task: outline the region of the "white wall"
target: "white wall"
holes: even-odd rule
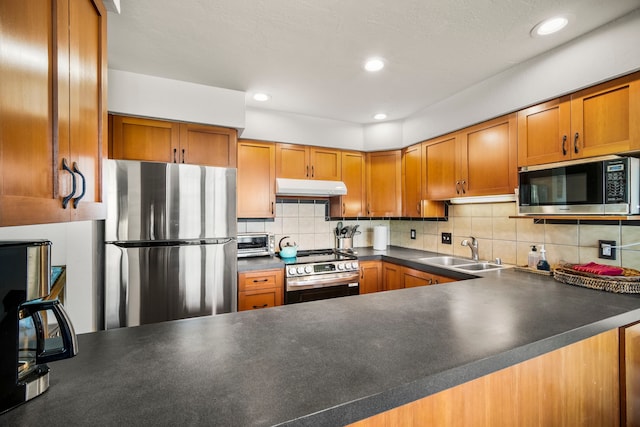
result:
[[[615,22],[594,31],[578,39],[503,72],[454,95],[406,119],[403,125],[403,147],[458,129],[562,95],[640,69],[640,50],[637,45],[640,40],[640,9]],[[367,139],[364,146],[368,146]]]
[[[364,132],[364,149],[367,151],[377,151],[381,150],[402,148],[403,134],[403,121],[388,121],[390,122],[376,123],[363,126]]]
[[[246,128],[242,134],[242,138],[282,142],[331,147],[346,149],[363,150],[363,128],[358,124],[291,113],[280,112],[262,109],[246,108]]]
[[[52,265],[66,265],[65,308],[69,315],[77,333],[93,332],[97,329],[96,309],[97,301],[97,261],[95,257],[99,242],[97,237],[99,222],[84,221],[84,222],[8,227],[0,227],[0,240],[21,239],[46,239],[52,241],[51,256]]]
[[[109,69],[108,82],[108,108],[110,112],[216,125],[239,129],[243,129],[245,125],[245,96],[244,92],[151,76],[117,70]]]

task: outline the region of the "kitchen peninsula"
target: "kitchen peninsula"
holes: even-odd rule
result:
[[[640,298],[580,288],[557,282],[548,277],[519,272],[508,268],[457,282],[235,313],[98,332],[79,336],[79,354],[75,358],[51,364],[51,388],[42,396],[0,417],[1,425],[35,425],[45,417],[56,424],[117,425],[205,425],[248,426],[295,425],[344,425],[352,423],[599,335],[640,320]],[[391,247],[386,251],[360,250],[364,258],[382,258],[417,268],[419,264],[413,260],[433,253]],[[448,407],[457,417],[462,408]],[[618,396],[614,393],[606,397],[613,402]],[[617,364],[610,369],[617,376]]]

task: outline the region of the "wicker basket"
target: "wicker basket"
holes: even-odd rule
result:
[[[608,276],[600,275],[579,271],[573,269],[574,264],[564,264],[554,268],[553,275],[556,280],[568,284],[594,289],[617,293],[640,293],[640,271],[632,269],[625,268],[622,276]]]

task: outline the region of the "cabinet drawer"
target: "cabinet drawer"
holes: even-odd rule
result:
[[[238,311],[242,311],[272,307],[281,305],[282,296],[281,295],[282,290],[279,288],[271,288],[273,289],[268,289],[256,291],[251,291],[239,292],[238,297]]]
[[[240,273],[238,283],[239,291],[243,291],[281,287],[282,279],[282,271],[278,270],[274,270],[272,271],[262,271],[251,273]]]

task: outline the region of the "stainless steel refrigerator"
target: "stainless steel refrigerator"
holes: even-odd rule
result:
[[[105,222],[105,279],[104,312],[106,329],[237,311],[237,260],[236,169],[187,165],[118,160],[106,160],[104,177],[107,190],[107,218]]]

